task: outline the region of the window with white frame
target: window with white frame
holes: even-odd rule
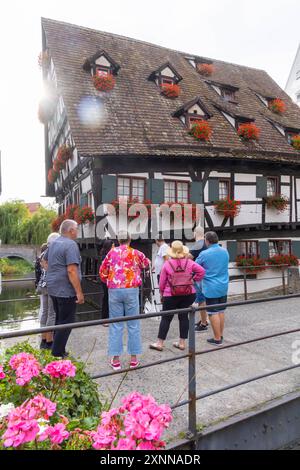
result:
[[[74,189],[73,198],[73,204],[79,205],[80,201],[80,191],[79,187],[78,187]]]
[[[258,241],[256,240],[248,240],[246,241],[238,241],[237,244],[237,255],[240,256],[251,257],[260,255],[259,254],[259,248]]]
[[[230,197],[230,180],[228,179],[220,179],[219,182],[219,199],[224,199]]]
[[[274,196],[278,194],[279,192],[279,179],[276,177],[268,177],[267,180],[267,197]]]
[[[118,177],[117,188],[117,193],[118,197],[126,197],[130,199],[135,199],[139,202],[143,202],[145,198],[145,181],[143,178],[125,177]]]
[[[167,202],[175,202],[188,203],[189,201],[189,184],[188,182],[178,181],[164,181],[164,201]]]
[[[93,209],[94,211],[94,200],[93,193],[92,191],[88,191],[87,196],[87,205]]]

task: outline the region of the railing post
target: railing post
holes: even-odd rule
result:
[[[189,401],[188,410],[188,429],[187,438],[194,440],[193,449],[194,447],[197,430],[196,423],[197,425],[196,406],[196,375],[195,336],[195,308],[192,306],[189,315],[189,354],[188,381],[188,397]]]
[[[247,284],[247,276],[246,269],[244,269],[244,300],[248,300]]]
[[[283,295],[286,295],[286,290],[285,275],[285,268],[284,266],[280,269],[282,269],[282,283],[283,291]]]

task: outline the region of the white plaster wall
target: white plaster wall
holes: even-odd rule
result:
[[[235,181],[238,182],[249,182],[256,183],[256,177],[262,175],[244,174],[235,173]]]
[[[253,204],[254,205],[251,204],[247,205],[241,205],[239,214],[234,218],[234,225],[245,225],[250,224],[261,223],[262,217],[262,207],[261,205]]]
[[[236,186],[235,184],[234,191],[234,195],[235,199],[242,201],[259,201],[262,199],[256,198],[256,186]]]
[[[86,193],[90,191],[92,187],[91,182],[91,176],[89,175],[88,177],[83,180],[82,180],[81,184],[82,189],[82,193]]]

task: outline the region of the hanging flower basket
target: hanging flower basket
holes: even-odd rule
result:
[[[267,207],[270,208],[276,209],[279,212],[284,212],[287,208],[289,204],[289,200],[286,196],[280,195],[273,195],[275,196],[270,196],[266,198]]]
[[[56,173],[57,171],[57,173],[66,168],[66,162],[58,160],[58,158],[56,158],[53,162],[53,168]]]
[[[61,162],[67,162],[67,160],[71,159],[71,158],[73,154],[73,149],[69,146],[64,144],[59,147],[57,154],[57,160]]]
[[[267,261],[269,265],[279,266],[278,265],[298,266],[299,262],[297,257],[294,255],[293,254],[289,255],[288,255],[281,254],[270,257]]]
[[[293,147],[297,150],[300,150],[300,134],[293,136],[291,142]]]
[[[211,75],[215,70],[215,66],[214,68],[213,64],[203,63],[201,63],[197,65],[197,69],[200,74],[207,77]]]
[[[263,259],[256,256],[248,257],[242,256],[238,256],[236,259],[236,265],[241,268],[246,267],[242,270],[247,272],[245,273],[255,273],[264,271],[266,268],[266,261]]]
[[[212,130],[208,122],[204,120],[199,120],[193,124],[189,132],[189,134],[193,136],[195,139],[200,140],[208,141],[210,138],[212,134]]]
[[[65,213],[65,218],[68,219],[76,220],[76,215],[78,208],[79,210],[79,205],[74,204],[67,206]]]
[[[78,207],[75,213],[75,220],[76,220],[78,224],[84,224],[88,222],[90,223],[94,222],[95,218],[95,214],[91,207],[89,206],[86,206],[82,207]]]
[[[49,168],[48,175],[48,181],[50,184],[54,184],[54,182],[58,179],[59,175],[58,171],[57,173],[52,167],[50,170]]]
[[[115,84],[115,79],[113,75],[111,74],[107,74],[109,75],[94,75],[93,77],[93,81],[95,88],[99,91],[103,91],[105,92],[110,91],[114,88]]]
[[[240,210],[240,202],[233,199],[227,198],[226,198],[219,200],[215,205],[215,210],[221,215],[228,218],[233,218],[237,216],[239,214]]]
[[[283,100],[282,100],[278,98],[277,99],[271,100],[268,105],[270,110],[275,113],[278,114],[284,114],[284,113],[286,110],[286,106]]]
[[[179,85],[175,84],[162,84],[161,86],[161,90],[162,94],[168,98],[177,98],[180,94],[181,90]]]
[[[52,227],[52,231],[55,232],[59,232],[60,227],[61,223],[66,219],[65,214],[61,214],[53,220],[51,225]]]
[[[244,123],[246,124],[241,124],[238,129],[238,135],[242,138],[246,140],[258,140],[260,134],[260,130],[255,124],[251,123]]]

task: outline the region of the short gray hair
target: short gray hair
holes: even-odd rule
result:
[[[219,242],[219,240],[218,236],[215,232],[211,231],[210,231],[205,234],[205,240],[209,242],[211,244],[215,244]]]
[[[69,231],[76,226],[76,229],[78,225],[76,221],[71,219],[65,219],[60,226],[60,234],[64,234],[69,232]]]
[[[195,226],[194,233],[194,237],[199,239],[203,239],[204,237],[204,228],[201,226],[197,226],[196,228]]]
[[[54,232],[50,234],[47,239],[47,245],[51,244],[56,239],[60,236],[60,234],[56,232]]]
[[[118,233],[117,238],[120,244],[122,244],[130,242],[131,238],[130,235],[127,231],[123,230]]]

